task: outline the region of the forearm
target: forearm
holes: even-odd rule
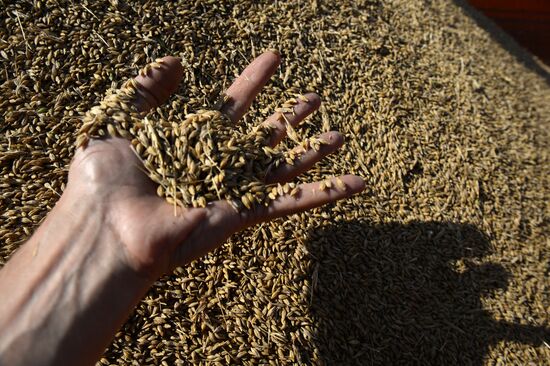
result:
[[[146,291],[150,283],[130,270],[125,264],[123,247],[111,228],[106,208],[96,201],[83,199],[77,202],[63,197],[31,239],[19,250],[0,272],[0,292],[2,296],[0,303],[0,365],[16,365],[31,364],[35,365],[92,364],[96,361],[133,308]]]

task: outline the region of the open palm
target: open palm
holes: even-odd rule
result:
[[[302,211],[350,196],[361,191],[364,187],[363,179],[350,175],[339,177],[346,187],[334,183],[330,189],[319,190],[318,183],[303,184],[297,196],[280,196],[267,207],[259,206],[237,213],[226,200],[209,203],[206,208],[179,208],[174,212],[175,208],[156,195],[156,186],[145,174],[139,160],[131,149],[128,141],[120,138],[109,138],[91,142],[87,148],[78,150],[69,170],[68,191],[102,202],[109,207],[107,221],[118,237],[128,265],[137,272],[153,279],[207,253],[220,245],[233,233],[260,222]],[[253,61],[234,82],[226,92],[230,99],[221,109],[232,121],[237,122],[245,113],[256,96],[278,67],[280,60],[279,55],[273,52],[265,52]],[[139,110],[146,111],[164,102],[177,87],[183,75],[182,65],[174,57],[165,57],[161,69],[155,69],[147,76],[137,76],[136,81],[140,84],[136,105]],[[344,141],[338,132],[329,132],[321,136],[329,142],[318,151],[312,150],[305,152],[294,165],[282,165],[268,175],[266,183],[286,182],[306,171],[322,158],[338,149]],[[315,94],[307,94],[308,102],[300,101],[294,108],[295,113],[286,116],[291,125],[296,125],[320,106],[320,98]],[[273,147],[282,140],[286,134],[285,127],[274,114],[264,122],[275,125],[270,143]]]

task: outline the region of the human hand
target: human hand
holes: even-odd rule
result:
[[[362,178],[351,175],[340,177],[346,189],[334,183],[330,189],[321,190],[318,183],[303,184],[297,196],[284,195],[271,202],[269,206],[257,206],[250,210],[237,211],[226,201],[214,201],[203,208],[174,208],[156,194],[155,184],[145,175],[141,162],[131,149],[129,141],[119,138],[109,138],[101,140],[94,140],[84,149],[78,149],[69,170],[69,181],[64,195],[76,200],[92,200],[106,207],[106,222],[115,233],[128,266],[136,272],[153,280],[167,272],[207,253],[220,245],[232,234],[260,222],[306,210],[353,195],[365,188]],[[256,96],[276,70],[280,61],[279,55],[272,52],[265,52],[250,64],[226,92],[230,99],[221,109],[232,121],[237,122],[245,113]],[[136,81],[141,85],[135,103],[139,111],[146,111],[163,103],[177,87],[183,75],[182,65],[174,57],[165,57],[161,69],[153,69],[148,76],[137,76]],[[282,165],[266,176],[266,183],[286,182],[306,171],[322,158],[338,149],[343,144],[343,137],[337,132],[333,131],[320,136],[330,143],[321,147],[319,151],[309,150],[293,165]],[[307,94],[308,102],[301,101],[295,107],[295,114],[285,115],[294,127],[320,106],[320,98],[315,94]],[[285,127],[274,114],[264,122],[275,125],[270,145],[275,146],[286,134]]]

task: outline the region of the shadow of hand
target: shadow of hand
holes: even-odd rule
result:
[[[492,263],[482,263],[482,257],[490,251],[489,239],[474,226],[441,222],[418,222],[405,225],[396,223],[372,225],[357,221],[337,224],[311,233],[309,249],[319,261],[314,272],[312,306],[313,313],[318,326],[316,341],[321,357],[326,364],[347,365],[382,364],[481,365],[489,346],[503,340],[511,340],[529,344],[540,344],[550,331],[541,327],[512,324],[495,321],[489,312],[484,309],[480,297],[499,289],[505,289],[509,276],[502,266]]]

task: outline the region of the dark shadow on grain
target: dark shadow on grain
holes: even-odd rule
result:
[[[372,226],[356,220],[333,225],[311,232],[307,244],[316,264],[311,270],[313,293],[311,299],[311,309],[319,331],[314,336],[324,364],[331,365],[481,365],[490,345],[502,340],[538,345],[550,336],[550,330],[544,327],[498,322],[482,307],[481,298],[487,296],[497,289],[505,289],[510,275],[497,263],[482,263],[480,259],[490,253],[490,243],[487,237],[473,226],[452,223],[422,222],[405,225],[394,223]]]
[[[509,52],[521,63],[526,67],[545,79],[546,83],[550,84],[550,72],[542,66],[541,67],[542,61],[536,61],[533,55],[515,41],[515,39],[507,33],[489,18],[487,17],[471,5],[465,0],[453,0],[455,4],[459,6],[463,11],[475,21],[477,25],[489,33],[493,39]]]

